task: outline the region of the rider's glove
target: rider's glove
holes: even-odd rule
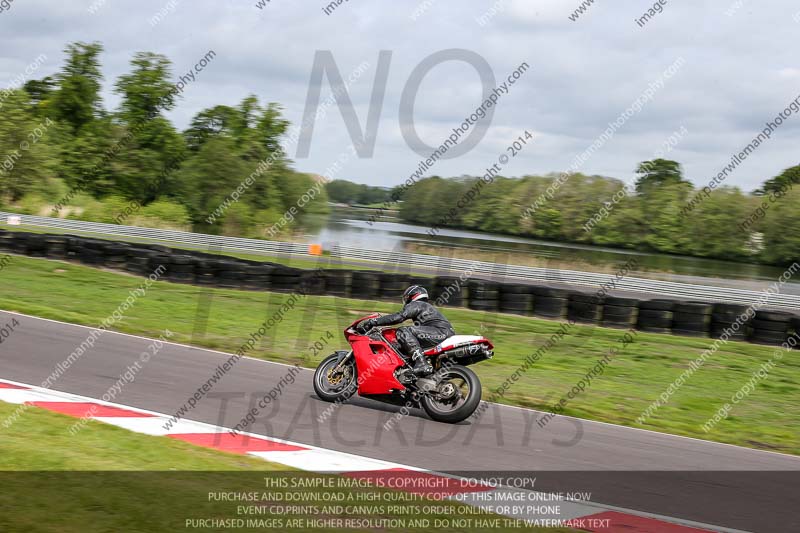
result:
[[[374,319],[368,319],[358,324],[356,328],[357,331],[363,334],[367,332],[374,327],[375,323],[374,324]]]

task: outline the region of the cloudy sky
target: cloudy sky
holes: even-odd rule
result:
[[[103,42],[104,105],[113,110],[120,103],[112,88],[117,77],[126,72],[135,51],[161,52],[173,60],[175,76],[190,69],[210,49],[218,55],[188,88],[170,118],[182,129],[198,111],[219,104],[235,105],[248,93],[280,104],[293,124],[302,121],[316,51],[329,49],[345,79],[366,61],[367,69],[347,88],[362,129],[366,124],[380,50],[392,51],[387,83],[372,157],[347,157],[352,141],[337,106],[332,107],[317,121],[307,157],[296,157],[296,146],[288,147],[298,170],[323,173],[339,158],[346,160],[334,177],[381,185],[399,184],[415,170],[421,157],[406,143],[401,129],[413,127],[427,144],[438,145],[482,102],[482,86],[477,69],[462,61],[445,62],[433,68],[420,84],[412,121],[400,118],[400,100],[412,72],[427,56],[446,49],[466,49],[485,59],[499,84],[524,61],[531,67],[498,103],[481,143],[463,156],[438,162],[428,174],[451,176],[483,173],[514,139],[528,130],[536,140],[508,163],[503,174],[517,176],[564,170],[653,83],[664,83],[581,167],[582,172],[630,179],[637,162],[651,158],[674,132],[684,131],[667,157],[682,162],[687,178],[704,185],[771,120],[800,94],[800,4],[791,0],[667,1],[663,11],[641,27],[636,22],[649,4],[630,0],[598,1],[573,22],[570,17],[580,0],[410,0],[350,0],[326,15],[323,0],[271,0],[259,10],[255,1],[176,0],[156,1],[73,0],[69,2],[14,0],[0,14],[0,86],[7,87],[40,53],[48,57],[33,77],[48,75],[60,69],[65,44],[75,40]],[[785,168],[799,163],[800,116],[791,117],[727,181],[748,191]],[[683,61],[673,76],[666,80],[662,73],[682,57]],[[322,100],[331,93],[327,79],[322,85]]]

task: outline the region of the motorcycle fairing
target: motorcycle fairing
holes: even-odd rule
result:
[[[394,372],[405,363],[390,345],[382,340],[376,340],[364,335],[354,335],[349,339],[356,360],[358,387],[358,394],[363,395],[382,395],[405,390],[404,386],[395,378]]]

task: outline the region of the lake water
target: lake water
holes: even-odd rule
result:
[[[366,220],[372,211],[366,209],[334,208],[329,216],[319,219],[304,236],[307,242],[336,243],[368,249],[389,250],[406,249],[410,243],[441,247],[450,247],[495,252],[521,253],[532,256],[556,260],[561,263],[575,262],[606,268],[623,263],[633,257],[637,257],[640,270],[666,272],[688,277],[705,277],[747,280],[775,280],[783,273],[784,269],[772,266],[671,255],[549,241],[486,233],[449,229],[442,229],[435,237],[428,234],[429,227],[403,223],[391,217],[384,217],[370,225]]]

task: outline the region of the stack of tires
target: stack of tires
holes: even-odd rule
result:
[[[149,268],[151,259],[151,255],[155,255],[150,250],[141,248],[131,248],[129,251],[129,256],[125,267],[125,271],[137,275],[146,276],[150,274]]]
[[[531,291],[533,295],[533,312],[534,316],[560,320],[566,316],[568,309],[568,301],[569,293],[567,290],[545,287],[532,286]]]
[[[130,245],[121,243],[111,243],[105,246],[103,263],[105,267],[117,270],[124,270],[127,264]]]
[[[251,290],[267,290],[270,288],[271,276],[273,269],[272,265],[268,264],[253,263],[255,264],[244,265],[244,269],[243,288]],[[195,263],[198,261],[196,258]]]
[[[468,281],[468,308],[473,310],[486,311],[498,311],[500,298],[500,286],[497,282],[476,279]]]
[[[794,349],[798,349],[798,346],[800,346],[800,315],[794,315],[791,322],[792,326],[792,336],[794,337],[794,341],[790,341],[790,346]]]
[[[461,280],[455,277],[451,277],[441,276],[434,279],[430,293],[431,301],[440,306],[459,307],[463,307],[465,289]]]
[[[604,298],[594,293],[570,293],[568,300],[568,318],[574,322],[592,324],[599,324],[602,318]]]
[[[0,229],[0,251],[13,251],[13,238],[14,240],[13,232],[9,232],[5,230]]]
[[[67,239],[66,244],[66,251],[68,260],[74,260],[79,261],[80,257],[83,247],[83,238],[75,235],[67,234],[63,236]]]
[[[180,283],[187,283],[192,284],[195,280],[195,258],[188,255],[177,255],[161,256],[167,258],[165,278],[170,281]]]
[[[658,333],[670,333],[673,320],[673,310],[676,302],[672,300],[662,299],[640,301],[637,322],[637,329],[647,332]]]
[[[406,286],[418,285],[424,288],[429,291],[433,288],[433,283],[434,279],[430,277],[412,276],[408,276],[407,280],[409,284]]]
[[[167,254],[152,251],[148,254],[149,258],[149,263],[147,267],[147,271],[144,275],[148,276],[153,275],[158,276],[162,279],[168,279],[169,273],[169,268],[172,256]]]
[[[380,298],[389,300],[400,301],[404,291],[409,285],[409,277],[404,275],[391,273],[380,273]]]
[[[52,259],[66,259],[68,250],[68,238],[63,236],[53,235],[49,235],[45,237],[45,256]]]
[[[222,260],[218,265],[218,270],[216,274],[217,286],[224,288],[228,288],[235,289],[240,288],[244,285],[245,271],[246,265],[237,261],[229,260]]]
[[[83,239],[78,257],[79,261],[87,265],[102,266],[105,262],[105,250],[107,245],[106,241],[91,239]]]
[[[295,292],[299,289],[301,289],[301,276],[302,272],[298,269],[278,265],[272,272],[270,283],[272,290],[279,292]]]
[[[533,301],[532,286],[523,284],[500,284],[500,304],[499,302],[500,311],[506,313],[530,316],[533,312]]]
[[[751,319],[745,316],[749,309],[747,305],[715,303],[713,305],[711,321],[711,337],[718,338],[727,332],[729,340],[746,341],[748,337],[748,327]],[[740,320],[740,316],[744,318]]]
[[[352,275],[351,289],[351,297],[367,300],[378,298],[380,294],[380,273],[371,271],[354,271]]]
[[[196,259],[195,264],[195,283],[199,285],[208,286],[214,286],[219,284],[217,273],[221,270],[224,265],[224,261],[215,257],[213,258]]]
[[[348,298],[351,294],[351,289],[353,281],[353,271],[341,269],[326,270],[320,278],[324,280],[324,291],[326,295]]]
[[[26,245],[26,254],[33,257],[46,257],[46,242],[45,240],[47,236],[43,234],[28,234]]]
[[[750,338],[751,342],[770,345],[779,345],[783,343],[788,339],[792,325],[793,316],[791,313],[778,311],[762,311],[760,310],[755,312],[755,316],[752,322],[752,332]]]
[[[26,232],[11,232],[10,239],[10,251],[20,255],[26,255],[28,252],[28,244],[30,233]]]
[[[638,309],[639,303],[638,299],[606,296],[604,300],[602,323],[604,327],[623,329],[629,329],[636,326],[638,318]]]
[[[672,333],[676,335],[699,337],[708,337],[711,326],[711,320],[713,308],[713,304],[702,302],[677,302],[674,307],[673,314]]]

